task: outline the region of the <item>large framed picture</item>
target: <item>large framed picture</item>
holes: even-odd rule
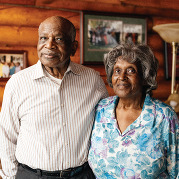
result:
[[[123,17],[111,15],[112,16],[105,15],[101,15],[89,14],[84,12],[83,15],[83,33],[82,38],[83,36],[82,55],[82,63],[85,64],[98,64],[102,63],[103,59],[104,53],[107,53],[109,51],[118,44],[122,42],[131,43],[146,43],[146,36],[147,32],[146,25],[146,18]]]
[[[27,67],[27,62],[26,57],[27,59],[27,55],[26,51],[6,50],[0,50],[0,81],[5,81],[9,79],[12,75]]]
[[[172,45],[169,43],[164,42],[165,50],[165,75],[167,80],[170,80],[172,75]],[[179,48],[177,49],[176,62],[176,79],[179,80]]]

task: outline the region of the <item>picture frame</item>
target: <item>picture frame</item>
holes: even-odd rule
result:
[[[83,21],[82,26],[83,31],[82,34],[82,51],[81,49],[82,58],[81,63],[84,64],[102,64],[103,62],[103,58],[104,54],[111,50],[112,48],[116,46],[120,43],[122,42],[133,43],[147,43],[147,35],[146,18],[138,17],[127,17],[120,15],[112,15],[98,14],[94,14],[87,12],[83,12],[82,17]]]
[[[172,72],[172,45],[170,43],[164,42],[165,54],[165,76],[167,80],[171,80]],[[176,80],[179,80],[179,48],[177,49],[176,62]]]
[[[27,52],[22,50],[1,50],[0,48],[0,81],[6,81],[14,74],[23,69],[27,67]]]

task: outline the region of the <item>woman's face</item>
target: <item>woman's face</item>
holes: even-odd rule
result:
[[[137,67],[135,64],[131,64],[125,60],[123,60],[120,56],[117,60],[116,64],[114,66],[112,78],[112,82],[114,93],[121,98],[131,98],[141,96],[142,92],[142,81],[140,76],[139,75]]]

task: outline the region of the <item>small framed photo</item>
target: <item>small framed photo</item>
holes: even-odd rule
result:
[[[123,17],[111,15],[112,16],[105,15],[101,15],[89,14],[84,12],[83,15],[83,31],[82,40],[83,38],[82,44],[83,42],[82,49],[82,60],[81,60],[83,64],[101,64],[103,61],[104,52],[105,54],[120,43],[122,42],[131,43],[146,43],[146,39],[147,39],[146,35],[147,33],[146,24],[146,20],[145,18]]]
[[[5,81],[9,79],[12,75],[27,67],[27,62],[26,57],[27,59],[27,55],[26,51],[22,51],[6,50],[0,50],[0,81]]]
[[[165,75],[167,80],[170,80],[172,75],[172,45],[169,43],[164,42],[165,44],[164,43],[165,49]],[[179,48],[177,49],[176,60],[176,79],[179,80]]]

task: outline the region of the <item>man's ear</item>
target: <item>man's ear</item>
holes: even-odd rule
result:
[[[75,40],[72,44],[72,47],[71,56],[74,56],[78,47],[78,41]]]

